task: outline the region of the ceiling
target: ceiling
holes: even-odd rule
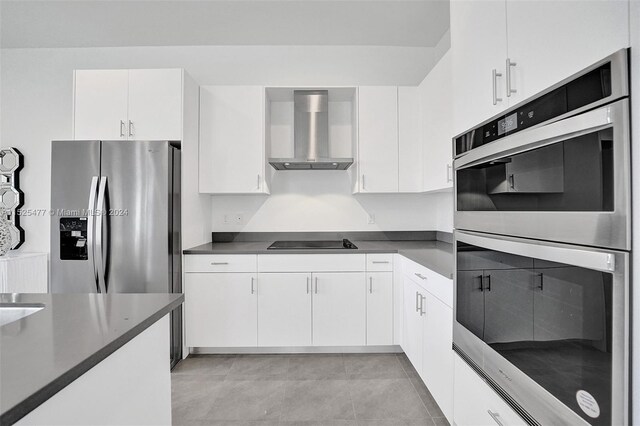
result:
[[[337,1],[323,0],[237,0],[233,1],[149,0],[1,0],[0,35],[2,48],[116,47],[129,46],[195,46],[218,45],[349,45],[434,47],[449,28],[449,0],[394,0],[390,1],[370,0]]]

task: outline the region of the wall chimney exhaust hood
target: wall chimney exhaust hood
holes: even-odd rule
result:
[[[268,160],[274,169],[279,170],[347,170],[353,163],[353,158],[329,158],[328,121],[328,90],[294,90],[294,158],[272,158]]]

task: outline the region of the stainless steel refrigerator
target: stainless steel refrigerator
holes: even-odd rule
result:
[[[51,291],[57,293],[91,292],[96,293],[163,293],[182,292],[181,273],[180,206],[180,143],[167,141],[52,141],[51,217]],[[182,315],[180,307],[171,314],[171,363],[172,367],[180,360],[182,353]]]

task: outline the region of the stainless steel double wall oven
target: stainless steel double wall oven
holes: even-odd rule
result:
[[[629,270],[631,250],[630,145],[628,50],[622,50],[454,139],[456,287],[455,296],[454,349],[531,424],[565,424],[620,425],[628,423],[629,321]]]

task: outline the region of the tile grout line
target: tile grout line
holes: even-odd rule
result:
[[[396,355],[396,359],[401,365],[401,366],[411,385],[419,399],[429,416],[429,417],[434,425],[433,417],[431,413],[424,402],[424,401],[417,389],[411,378],[407,372],[404,366],[400,361],[398,358],[398,355]],[[421,380],[421,379],[418,374],[418,379]]]

